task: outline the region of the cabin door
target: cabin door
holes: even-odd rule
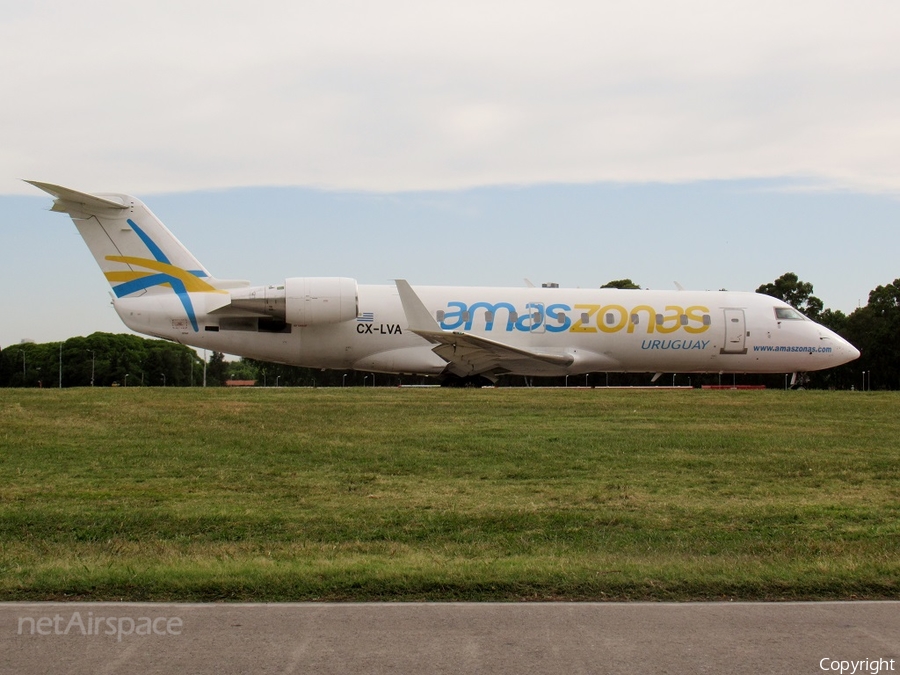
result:
[[[746,339],[746,327],[744,309],[724,309],[725,321],[725,341],[723,346],[720,351],[723,354],[744,354],[747,352],[745,343]]]

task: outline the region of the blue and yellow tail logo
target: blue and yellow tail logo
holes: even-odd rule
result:
[[[155,242],[132,220],[128,218],[127,222],[148,248],[154,259],[125,256],[106,256],[107,260],[145,269],[146,271],[127,270],[106,272],[105,276],[112,286],[117,298],[157,286],[169,286],[179,298],[195,332],[199,330],[194,310],[189,293],[194,292],[204,292],[225,293],[202,280],[207,274],[201,270],[185,270],[171,264],[168,258]]]

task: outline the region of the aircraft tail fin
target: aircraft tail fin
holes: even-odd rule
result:
[[[134,296],[175,291],[179,295],[191,292],[214,292],[249,285],[244,281],[214,279],[208,271],[143,203],[134,197],[122,194],[89,194],[56,185],[34,181],[25,181],[53,196],[55,200],[51,210],[69,214],[107,279],[117,297]]]

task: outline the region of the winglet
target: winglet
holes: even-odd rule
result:
[[[430,334],[443,332],[439,325],[406,280],[396,278],[395,282],[410,330],[416,333]]]
[[[77,191],[57,185],[35,181],[27,180],[24,181],[48,193],[56,199],[52,210],[60,212],[68,212],[72,209],[65,207],[64,203],[91,208],[115,209],[120,210],[129,208],[129,206],[121,202]]]

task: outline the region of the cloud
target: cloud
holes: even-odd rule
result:
[[[804,175],[829,185],[876,191],[900,189],[896,158],[900,149],[900,46],[894,37],[900,6],[889,2],[632,2],[268,2],[54,2],[0,3],[0,56],[11,66],[0,71],[5,103],[0,109],[0,193],[27,192],[16,178],[46,179],[90,190],[119,190],[138,193],[259,185],[297,185],[382,191],[462,188],[481,185],[613,181],[683,181]]]

